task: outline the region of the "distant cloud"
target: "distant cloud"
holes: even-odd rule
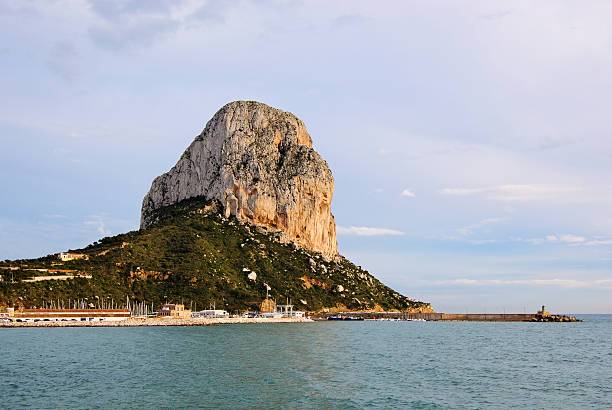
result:
[[[580,236],[569,234],[564,234],[562,235],[550,235],[546,236],[545,240],[548,242],[571,243],[571,244],[576,243],[582,243],[586,241],[586,238]]]
[[[544,243],[554,243],[575,245],[598,246],[612,245],[612,239],[597,237],[593,238],[589,238],[577,235],[571,234],[552,234],[542,238],[533,238],[521,241],[529,242],[536,245]]]
[[[462,235],[468,235],[472,233],[476,230],[485,226],[503,221],[506,218],[497,217],[493,217],[495,218],[487,218],[482,220],[477,223],[470,225],[457,229],[457,233],[458,232]]]
[[[183,17],[179,11],[186,7],[187,3],[183,1],[172,2],[160,0],[136,1],[132,0],[124,1],[112,1],[91,1],[91,10],[100,18],[97,24],[90,27],[89,34],[92,41],[99,46],[107,49],[118,50],[138,46],[149,46],[178,30]]]
[[[229,8],[233,6],[232,2],[223,2],[216,1],[212,2],[208,2],[201,6],[194,12],[188,18],[196,20],[200,22],[211,23],[224,23],[226,18],[225,14]]]
[[[580,141],[576,139],[553,137],[545,137],[540,140],[536,148],[537,150],[542,151],[551,150],[570,145],[575,144]]]
[[[107,235],[112,234],[110,230],[106,229],[104,222],[101,217],[97,216],[93,216],[91,220],[88,220],[83,223],[86,225],[90,225],[95,227],[97,232],[102,235]]]
[[[578,188],[566,186],[544,185],[501,185],[497,186],[470,188],[445,188],[440,191],[443,195],[454,196],[479,196],[489,200],[504,202],[523,201],[533,201],[553,199],[579,191]]]
[[[53,148],[52,153],[58,155],[62,155],[70,153],[71,151],[70,149],[63,147],[55,147],[57,148]]]
[[[612,240],[610,239],[604,239],[606,240],[598,239],[593,239],[595,240],[590,240],[585,243],[585,245],[590,246],[610,245],[612,245]]]
[[[526,279],[510,280],[488,279],[474,279],[462,278],[460,279],[435,281],[431,284],[444,286],[451,285],[480,286],[552,286],[568,288],[602,287],[612,287],[612,279],[604,279],[588,281],[582,280],[553,278],[555,279]]]
[[[405,197],[409,197],[413,198],[417,196],[409,189],[405,189],[401,192],[401,196]]]
[[[366,227],[357,227],[353,226],[347,227],[337,226],[337,233],[340,235],[345,235],[368,236],[383,236],[387,235],[396,236],[404,235],[404,233],[400,231],[391,229],[384,228]]]
[[[468,243],[476,245],[484,245],[489,244],[502,242],[500,240],[494,239],[471,239],[466,241]]]
[[[120,17],[125,16],[130,16],[149,13],[161,13],[165,14],[169,13],[172,7],[178,4],[184,3],[184,1],[175,1],[171,2],[164,0],[148,0],[145,2],[138,0],[108,0],[104,1],[90,0],[89,3],[91,10],[98,15],[108,20],[115,20]]]
[[[230,8],[235,6],[233,2],[203,2],[152,0],[141,1],[91,1],[91,10],[99,17],[98,23],[89,28],[89,36],[94,43],[101,47],[113,50],[117,50],[139,46],[147,47],[165,39],[181,29],[188,29],[205,24],[225,22],[225,16]]]
[[[149,15],[136,18],[123,22],[106,22],[90,28],[89,35],[94,43],[103,48],[114,50],[118,50],[128,48],[135,46],[149,46],[162,39],[168,34],[177,30],[179,26],[178,22],[169,17],[163,16]]]
[[[65,215],[61,214],[46,214],[45,213],[44,218],[53,219],[61,219],[68,218]]]

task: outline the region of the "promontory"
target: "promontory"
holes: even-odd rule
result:
[[[0,262],[0,305],[19,306],[27,308],[78,302],[106,306],[126,299],[155,309],[165,303],[172,302],[201,307],[215,306],[233,312],[257,309],[266,298],[293,302],[297,309],[310,312],[333,311],[380,311],[433,312],[429,304],[406,297],[384,285],[367,271],[338,254],[335,220],[331,213],[334,179],[327,163],[312,147],[312,140],[303,122],[291,113],[255,101],[236,101],[223,106],[207,123],[204,129],[187,148],[172,169],[154,179],[142,202],[140,230],[101,239],[88,246],[32,259]]]
[[[226,105],[217,112],[183,154],[175,166],[168,172],[156,178],[143,201],[141,220],[141,228],[146,228],[154,222],[153,211],[189,198],[199,197],[220,202],[226,219],[233,215],[239,220],[281,232],[284,239],[295,242],[310,250],[332,256],[337,254],[336,226],[330,210],[334,187],[334,180],[328,165],[312,147],[312,141],[303,122],[293,114],[253,101],[236,101]]]

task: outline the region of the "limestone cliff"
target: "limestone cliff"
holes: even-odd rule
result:
[[[292,114],[254,101],[236,101],[226,105],[215,114],[170,171],[156,178],[143,200],[141,215],[141,229],[146,228],[154,222],[153,211],[189,198],[200,197],[221,202],[227,217],[234,215],[240,220],[281,232],[283,238],[297,243],[306,248],[330,256],[337,255],[337,246],[335,222],[330,210],[334,186],[332,174],[327,164],[312,147],[312,141],[303,122]]]

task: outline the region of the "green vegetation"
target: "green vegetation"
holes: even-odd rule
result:
[[[189,306],[193,302],[200,309],[215,303],[217,307],[231,311],[255,309],[266,296],[266,283],[270,288],[270,297],[283,304],[288,297],[299,310],[316,311],[341,305],[351,310],[367,310],[380,307],[385,310],[404,310],[428,308],[429,304],[410,300],[385,286],[365,271],[340,256],[328,261],[321,255],[275,240],[275,236],[253,226],[241,223],[234,218],[226,219],[218,214],[218,204],[206,204],[202,199],[191,199],[155,212],[157,222],[147,229],[104,238],[82,249],[69,251],[88,255],[90,259],[61,262],[55,254],[37,259],[1,262],[0,303],[16,306],[21,303],[26,307],[42,306],[43,301],[62,299],[87,299],[91,301],[101,298],[125,302],[126,296],[139,301],[153,302],[156,307],[165,302],[182,302]],[[24,283],[20,280],[36,276],[70,274],[92,275],[91,279],[81,278]],[[247,279],[250,272],[256,272],[256,280]],[[69,270],[73,273],[51,272],[54,270]],[[34,269],[50,269],[46,273]],[[19,267],[8,271],[7,267]]]

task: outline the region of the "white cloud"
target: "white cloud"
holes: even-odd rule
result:
[[[59,219],[68,218],[64,215],[62,214],[47,214],[43,215],[44,218],[55,219]]]
[[[392,229],[383,228],[367,227],[357,227],[353,226],[347,227],[337,226],[337,233],[341,235],[371,236],[377,236],[390,235],[395,236],[404,235],[404,233],[400,231]]]
[[[452,196],[480,196],[490,200],[505,202],[520,201],[533,201],[553,199],[575,193],[581,189],[575,187],[551,185],[530,185],[525,184],[521,185],[505,185],[471,188],[445,188],[440,191],[442,194]]]
[[[595,240],[590,240],[585,243],[585,245],[590,246],[610,245],[612,245],[612,240],[608,239],[593,239]]]
[[[401,196],[415,198],[413,197],[417,197],[416,196],[412,191],[408,189],[404,189],[401,193]]]
[[[611,287],[612,289],[612,279],[603,279],[599,280],[597,280],[596,279],[595,284],[603,287]]]
[[[484,245],[489,244],[502,242],[500,240],[494,239],[472,239],[467,241],[467,243],[473,244],[476,245]]]
[[[607,245],[612,245],[612,239],[600,238],[602,237],[589,238],[582,236],[571,234],[551,234],[543,238],[521,239],[516,240],[528,242],[536,245],[544,243],[554,243],[576,245],[596,246]]]
[[[104,222],[100,217],[94,216],[92,220],[88,220],[83,223],[86,225],[91,225],[96,227],[96,231],[100,234],[103,235],[107,235],[112,234],[110,230],[105,228],[105,226]]]
[[[458,230],[456,231],[462,235],[468,235],[472,233],[476,230],[485,226],[503,221],[506,218],[497,217],[493,217],[495,218],[488,218],[484,219],[477,223],[457,229]]]
[[[585,237],[569,234],[564,234],[562,235],[550,235],[546,236],[546,241],[549,242],[569,243],[571,244],[582,243],[586,241]]]

